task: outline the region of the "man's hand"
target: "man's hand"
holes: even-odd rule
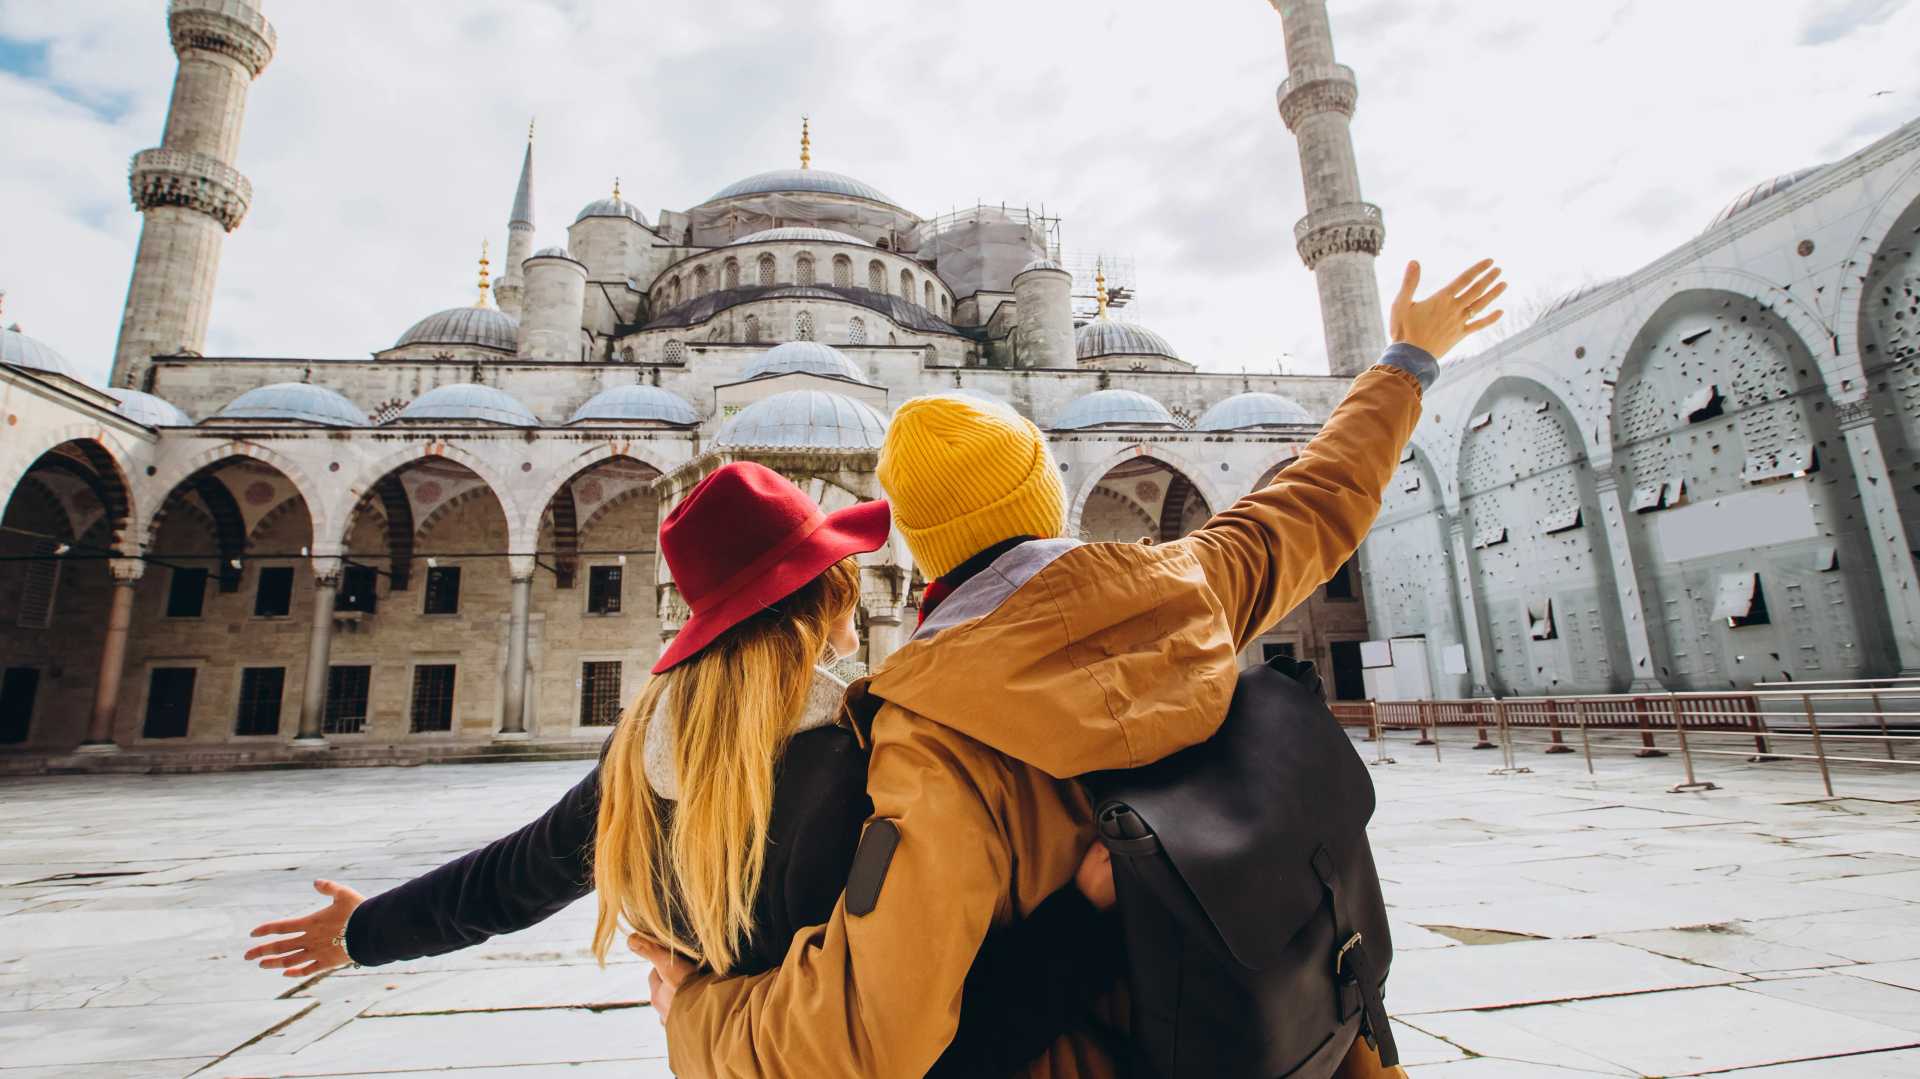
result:
[[[275,936],[280,938],[255,946],[242,956],[248,962],[257,960],[262,969],[283,969],[285,977],[304,978],[352,963],[344,947],[343,933],[351,915],[364,898],[351,888],[323,879],[314,881],[315,890],[330,899],[330,905],[303,917],[265,923],[250,931],[252,937]]]
[[[1096,840],[1088,849],[1075,876],[1076,886],[1095,908],[1102,911],[1111,909],[1117,901],[1110,854],[1105,844]]]
[[[630,950],[650,963],[652,968],[649,979],[652,1006],[664,1025],[667,1021],[677,989],[696,970],[693,963],[637,933],[629,935],[628,942]]]
[[[1492,304],[1506,289],[1506,283],[1498,282],[1501,272],[1490,258],[1475,264],[1434,295],[1425,300],[1416,301],[1415,293],[1421,278],[1421,268],[1417,260],[1408,264],[1401,289],[1392,306],[1389,328],[1393,341],[1414,345],[1439,360],[1464,338],[1499,321],[1504,312],[1496,309],[1483,317],[1479,314]]]

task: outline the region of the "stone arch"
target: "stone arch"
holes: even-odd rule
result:
[[[662,476],[673,469],[673,465],[642,443],[622,440],[603,442],[581,452],[548,472],[549,479],[544,481],[527,504],[532,515],[520,521],[520,533],[530,536],[537,536],[546,513],[556,495],[567,487],[577,478],[599,465],[615,459],[625,459],[646,466]]]
[[[199,474],[237,460],[252,460],[271,467],[287,480],[305,503],[316,548],[335,536],[339,512],[337,499],[330,499],[298,463],[286,454],[258,443],[243,441],[232,441],[211,446],[176,463],[152,478],[145,486],[158,495],[137,519],[132,534],[142,546],[150,545],[157,532],[161,511],[176,489]],[[239,540],[244,543],[244,530]]]
[[[413,443],[366,464],[359,469],[353,482],[344,488],[337,500],[340,509],[329,516],[328,540],[344,545],[352,527],[352,509],[357,506],[383,482],[409,465],[432,458],[444,458],[462,465],[475,474],[493,494],[509,524],[510,536],[513,524],[521,518],[520,508],[511,495],[512,488],[501,473],[489,463],[464,447],[439,439]]]
[[[102,500],[113,532],[113,546],[126,552],[136,549],[143,512],[141,491],[135,487],[131,478],[134,470],[126,449],[108,436],[108,428],[94,424],[72,424],[51,430],[25,433],[22,442],[8,446],[7,461],[0,465],[0,492],[12,492],[23,478],[49,454],[70,444],[100,478]]]
[[[1230,502],[1198,464],[1168,445],[1136,443],[1114,453],[1088,470],[1088,475],[1073,493],[1067,516],[1068,535],[1079,535],[1085,508],[1094,492],[1116,469],[1144,458],[1150,459],[1165,470],[1178,476],[1200,502],[1202,516],[1226,507]],[[1168,525],[1164,512],[1158,520],[1163,527]],[[1170,487],[1166,494],[1171,495],[1176,492]]]
[[[1851,270],[1868,267],[1867,273],[1848,272],[1842,279],[1835,314],[1837,350],[1844,361],[1850,359],[1863,365],[1872,364],[1867,355],[1872,268],[1893,243],[1920,243],[1920,235],[1903,228],[1920,207],[1920,162],[1916,162],[1889,187],[1858,232],[1858,237],[1844,259],[1838,264]],[[1846,399],[1836,391],[1836,399]]]
[[[1459,581],[1453,561],[1446,494],[1431,456],[1423,447],[1411,444],[1388,484],[1381,512],[1361,548],[1369,620],[1381,637],[1420,636],[1427,639],[1428,673],[1437,694],[1449,695],[1467,692],[1468,685],[1464,677],[1446,672],[1441,662],[1443,648],[1465,644],[1463,608],[1459,601]]]

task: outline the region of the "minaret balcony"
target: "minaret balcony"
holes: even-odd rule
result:
[[[1284,123],[1291,132],[1304,117],[1327,112],[1337,112],[1350,118],[1357,104],[1357,82],[1351,67],[1339,64],[1301,66],[1293,70],[1277,91],[1278,107]]]
[[[237,228],[250,206],[251,188],[249,181],[237,170],[211,155],[165,147],[159,147],[138,152],[132,159],[129,174],[130,192],[135,209],[142,211],[159,206],[179,206],[213,217],[228,233]]]
[[[176,55],[182,55],[193,50],[204,50],[227,56],[243,64],[256,79],[274,55],[278,35],[251,0],[172,0],[168,16],[168,24]]]
[[[1382,212],[1378,206],[1368,203],[1348,203],[1324,208],[1310,213],[1297,222],[1294,231],[1298,254],[1309,269],[1314,269],[1322,259],[1334,254],[1357,253],[1378,256],[1384,242],[1385,232]]]

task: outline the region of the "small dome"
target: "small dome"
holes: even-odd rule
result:
[[[212,420],[253,420],[282,421],[323,425],[357,427],[371,425],[368,417],[346,397],[332,390],[311,384],[289,382],[257,387],[242,394],[213,415]]]
[[[1161,357],[1178,360],[1179,355],[1167,341],[1157,333],[1140,326],[1110,318],[1098,318],[1081,327],[1076,333],[1076,358],[1082,361],[1110,356],[1140,355]]]
[[[1062,272],[1068,272],[1062,264],[1050,258],[1040,258],[1032,261],[1025,265],[1015,276],[1033,271],[1046,270]]]
[[[804,227],[782,227],[759,231],[732,241],[730,246],[769,242],[809,242],[849,244],[872,247],[870,242],[847,233],[827,229]]]
[[[525,406],[511,396],[496,388],[468,383],[440,386],[416,398],[389,422],[474,421],[519,426],[539,426],[539,421]]]
[[[1559,311],[1576,303],[1588,296],[1613,283],[1614,279],[1604,279],[1584,284],[1561,295],[1548,304],[1536,321],[1542,321]]]
[[[714,440],[714,446],[742,449],[820,448],[858,450],[878,450],[885,434],[885,421],[873,408],[843,395],[803,389],[774,395],[745,407],[725,424]]]
[[[775,193],[815,193],[832,194],[864,199],[889,205],[896,205],[890,198],[872,186],[851,177],[830,171],[814,169],[789,169],[765,172],[751,176],[727,186],[711,197],[708,202],[749,195]]]
[[[151,427],[178,427],[191,426],[193,422],[185,412],[170,402],[152,394],[130,389],[107,388],[105,392],[118,401],[117,411],[138,423]]]
[[[563,246],[554,245],[543,248],[530,257],[535,258],[554,257],[572,260],[570,252]]]
[[[1248,392],[1225,399],[1205,411],[1195,425],[1197,431],[1220,432],[1270,426],[1313,425],[1316,421],[1306,408],[1289,398],[1272,393]]]
[[[1053,422],[1052,427],[1063,430],[1074,430],[1108,426],[1142,427],[1147,426],[1177,426],[1176,421],[1163,405],[1142,393],[1128,390],[1109,389],[1095,392],[1072,401]]]
[[[645,228],[649,226],[639,208],[616,195],[590,203],[581,210],[574,221],[577,224],[590,218],[601,217],[623,217]]]
[[[14,329],[0,330],[0,363],[60,375],[78,382],[84,382],[77,369],[58,352],[45,344]]]
[[[467,306],[440,311],[421,320],[408,329],[395,344],[395,348],[417,345],[447,345],[485,348],[512,353],[517,349],[518,320],[492,307]]]
[[[856,366],[837,349],[822,343],[810,341],[795,341],[780,344],[766,351],[746,365],[741,378],[748,380],[794,373],[805,373],[860,382],[865,382]]]
[[[687,426],[698,421],[695,409],[687,400],[669,391],[655,386],[634,384],[613,387],[595,395],[574,412],[569,422],[578,423],[591,421],[634,422],[655,422]]]
[[[1824,166],[1815,166],[1780,175],[1756,185],[1742,193],[1718,213],[1708,227],[1710,231],[1757,204],[1784,191],[1817,172]]]

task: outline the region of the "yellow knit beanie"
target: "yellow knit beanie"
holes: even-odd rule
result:
[[[1059,537],[1065,528],[1065,493],[1056,467],[1040,429],[1008,408],[987,400],[956,394],[940,394],[909,399],[893,413],[880,454],[877,476],[891,504],[894,519],[925,579],[937,579],[980,551],[1014,536]]]

